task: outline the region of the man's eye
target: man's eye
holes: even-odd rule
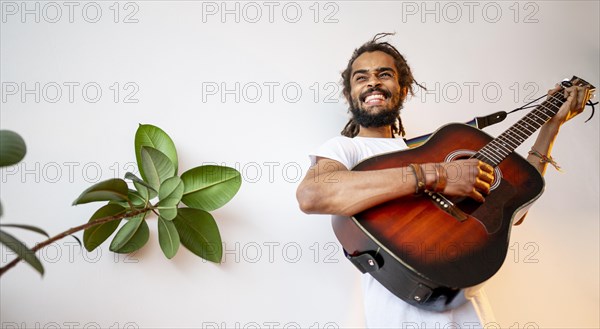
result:
[[[357,76],[356,79],[356,81],[362,81],[366,79],[366,77],[362,76]]]
[[[392,74],[388,72],[384,72],[379,75],[382,77],[392,77]]]

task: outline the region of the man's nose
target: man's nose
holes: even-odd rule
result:
[[[375,74],[371,74],[369,77],[368,83],[368,87],[373,87],[382,85],[377,75]]]

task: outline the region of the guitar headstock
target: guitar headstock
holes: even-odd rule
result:
[[[596,87],[584,80],[574,75],[570,80],[565,80],[561,82],[562,88],[567,88],[572,86],[576,86],[584,88],[586,93],[584,96],[579,108],[576,110],[572,110],[568,115],[566,120],[569,120],[575,116],[583,111],[585,107],[589,100],[595,97]]]
[[[572,76],[571,80],[566,81],[571,84],[570,85],[565,87],[576,86],[586,88],[587,88],[586,94],[584,98],[583,99],[582,106],[585,106],[585,102],[586,103],[595,96],[594,94],[596,91],[596,87],[595,87],[590,83],[576,76]],[[563,86],[565,86],[564,83]],[[564,80],[563,83],[565,82]]]

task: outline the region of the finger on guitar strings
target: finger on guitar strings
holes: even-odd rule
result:
[[[489,183],[478,178],[477,177],[474,186],[475,189],[482,194],[489,195],[491,187]]]
[[[569,108],[572,110],[575,110],[577,106],[578,96],[577,98],[578,92],[578,87],[576,86],[570,86],[572,87],[565,88],[564,91],[564,96],[569,104]]]
[[[491,173],[483,171],[476,177],[479,179],[489,184],[491,184],[494,180],[494,174],[493,172]]]
[[[547,93],[548,97],[549,97],[555,93],[560,90],[561,86],[559,84],[555,84],[555,87],[553,89],[549,89]]]
[[[480,160],[479,159],[478,168],[482,171],[488,173],[492,173],[494,172],[494,168],[490,165]]]

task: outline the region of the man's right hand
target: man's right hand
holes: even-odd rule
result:
[[[447,180],[447,184],[444,190],[440,193],[450,196],[466,196],[480,202],[486,201],[484,197],[490,193],[490,187],[494,180],[494,168],[488,164],[477,159],[467,159],[463,160],[457,160],[450,162],[439,163],[444,170]],[[422,166],[426,173],[426,182],[428,186],[433,185],[436,179],[435,168],[435,164],[429,163]]]

